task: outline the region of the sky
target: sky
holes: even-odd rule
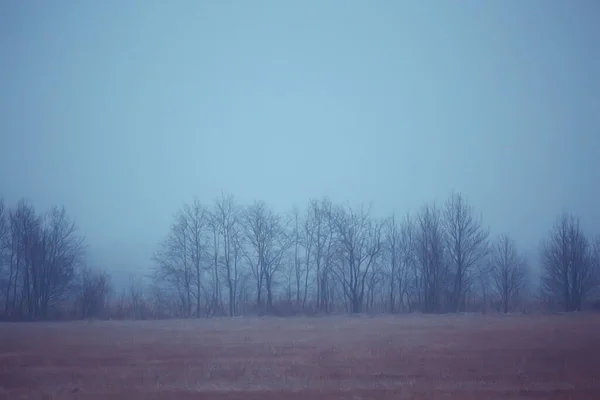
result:
[[[306,204],[309,198],[327,196],[337,202],[372,204],[375,215],[416,211],[427,202],[443,202],[452,190],[463,193],[495,235],[508,232],[525,252],[533,254],[561,211],[574,212],[588,231],[600,234],[600,23],[600,3],[595,0],[561,1],[557,0],[373,1],[340,0],[266,1],[202,1],[192,0],[0,1],[0,194],[12,205],[25,196],[41,211],[63,204],[86,236],[89,263],[121,274],[146,273],[153,266],[150,258],[159,241],[166,236],[175,210],[196,196],[207,204],[222,193],[234,195],[243,205],[259,198],[281,212]]]

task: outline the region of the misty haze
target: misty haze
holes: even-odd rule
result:
[[[25,1],[5,0],[0,5],[0,399],[195,399],[600,399],[600,51],[600,3],[593,1],[295,1]]]

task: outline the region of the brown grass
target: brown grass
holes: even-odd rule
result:
[[[300,318],[247,318],[179,321],[36,323],[0,324],[0,398],[61,399],[284,399],[508,399],[519,398],[542,399],[600,399],[600,316],[580,314],[548,316],[486,316],[480,315]]]

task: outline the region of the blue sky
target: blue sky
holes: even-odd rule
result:
[[[464,193],[496,234],[509,232],[525,250],[533,252],[559,212],[566,210],[579,214],[586,229],[597,233],[600,222],[599,170],[600,123],[600,3],[596,1],[269,1],[60,1],[5,1],[0,4],[0,192],[12,204],[25,195],[41,209],[63,203],[87,237],[91,265],[145,272],[151,264],[148,257],[167,232],[174,210],[195,196],[208,203],[222,192],[234,194],[242,204],[261,198],[281,212],[305,204],[310,197],[330,196],[334,201],[371,202],[377,215],[415,210],[428,201],[443,201],[452,189]]]

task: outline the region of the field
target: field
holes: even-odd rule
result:
[[[573,315],[533,316],[470,315],[422,316],[418,315],[367,317],[275,318],[247,318],[175,321],[105,321],[89,322],[0,324],[0,398],[59,399],[303,399],[506,399],[519,398],[542,399],[600,399],[600,315],[579,314]]]

